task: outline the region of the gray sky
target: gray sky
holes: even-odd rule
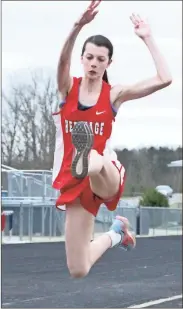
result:
[[[102,34],[108,37],[114,45],[114,53],[113,62],[108,73],[111,84],[129,84],[150,77],[156,73],[152,59],[144,43],[134,34],[132,25],[129,16],[132,12],[138,13],[149,20],[153,34],[169,66],[173,76],[173,82],[171,86],[143,99],[127,102],[121,107],[114,126],[112,145],[119,147],[139,147],[152,145],[157,146],[173,146],[182,145],[182,29],[182,1],[103,1],[100,6],[100,11],[95,20],[84,28],[78,38],[73,52],[72,75],[79,76],[83,74],[80,62],[80,54],[83,42],[89,36],[95,34]],[[28,70],[41,69],[55,77],[59,53],[65,38],[75,22],[86,7],[90,1],[9,1],[2,1],[2,60],[3,88],[7,89],[11,77],[16,75],[16,81],[28,81]]]

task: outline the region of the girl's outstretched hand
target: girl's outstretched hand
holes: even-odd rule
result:
[[[137,13],[137,15],[133,13],[130,17],[131,20],[134,26],[134,30],[136,35],[140,37],[142,39],[144,39],[151,36],[151,30],[149,25],[148,22],[147,22],[141,18]]]
[[[90,4],[86,10],[79,19],[76,23],[78,25],[83,26],[89,23],[94,19],[98,12],[98,10],[95,10],[99,5],[101,1],[102,0],[96,1],[92,0]]]

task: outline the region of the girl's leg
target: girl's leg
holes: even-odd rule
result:
[[[66,209],[65,235],[65,242],[67,261],[68,268],[72,277],[76,277],[77,278],[86,276],[90,270],[92,266],[111,245],[111,237],[107,234],[102,235],[92,242],[90,242],[92,235],[94,227],[94,222],[95,218],[92,214],[87,211],[78,203],[75,204],[67,206]]]
[[[87,275],[93,265],[102,255],[108,248],[121,244],[123,248],[128,249],[135,247],[135,239],[134,234],[129,231],[129,223],[127,219],[122,217],[117,217],[109,231],[96,239],[92,242],[90,242],[94,226],[94,216],[85,210],[80,204],[75,204],[77,205],[68,206],[66,212],[66,228],[65,232],[66,238],[66,250],[68,267],[72,276],[77,277],[82,277]],[[99,155],[94,149],[91,152],[93,135],[89,126],[85,123],[77,123],[72,131],[73,143],[76,149],[76,155],[74,158],[72,166],[72,172],[74,177],[82,178],[89,174],[91,189],[95,194],[104,199],[112,198],[118,192],[121,179],[119,172],[112,162],[105,157]],[[88,156],[90,151],[90,155],[88,159]]]
[[[102,156],[95,151],[96,150],[91,150],[89,160],[88,173],[90,181],[90,185],[92,190],[95,194],[103,199],[109,199],[117,194],[119,189],[120,183],[123,179],[125,170],[124,170],[123,166],[120,174],[119,171],[116,167],[111,161],[108,157]]]
[[[91,242],[91,237],[93,232],[94,226],[94,222],[95,218],[92,214],[87,211],[78,203],[67,206],[66,209],[65,236],[65,245],[66,249],[67,265],[69,270],[72,277],[79,278],[85,277],[89,272],[94,263],[103,255],[106,250],[117,244],[121,241],[122,237],[122,233],[124,233],[123,239],[127,239],[129,243],[129,234],[127,225],[123,217],[123,221],[117,220],[122,224],[117,226],[114,224],[109,232],[105,233],[97,238]],[[118,230],[117,232],[116,227]]]
[[[78,122],[75,126],[72,131],[72,137],[73,143],[76,149],[76,154],[73,161],[72,166],[72,173],[74,177],[83,178],[87,175],[89,175],[91,188],[94,193],[100,197],[104,199],[108,199],[114,196],[118,192],[121,179],[124,175],[120,174],[117,169],[108,157],[99,155],[96,150],[91,150],[93,145],[93,134],[90,127],[87,123],[83,122]]]
[[[71,276],[76,277],[83,277],[87,275],[90,269],[89,248],[90,241],[92,236],[94,225],[94,217],[88,212],[77,202],[76,204],[73,204],[66,207],[65,231],[65,245],[66,249],[67,265],[70,272]]]

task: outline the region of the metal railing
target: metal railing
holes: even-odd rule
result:
[[[31,241],[42,239],[56,239],[57,237],[59,241],[64,234],[65,212],[56,209],[54,201],[39,202],[35,201],[19,201],[15,200],[8,204],[2,200],[3,210],[13,210],[13,226],[11,232],[11,237],[14,237],[18,240],[22,241],[26,240]],[[142,235],[156,236],[159,235],[178,235],[182,234],[182,209],[174,209],[158,207],[143,207],[139,208],[131,207],[121,207],[119,202],[119,205],[115,211],[111,212],[103,205],[101,207],[95,220],[94,234],[99,234],[108,231],[109,228],[117,214],[127,217],[136,233]],[[4,237],[9,237],[9,233],[8,226],[6,226],[4,232]]]
[[[140,210],[140,233],[143,234],[147,234],[148,228],[149,230],[148,236],[149,235],[155,236],[158,235],[177,235],[182,233],[182,209],[178,208],[174,208],[154,207],[141,207]]]
[[[8,198],[34,198],[45,199],[45,197],[55,198],[58,194],[57,191],[52,188],[52,170],[19,170],[3,165],[1,166],[2,170],[2,188],[4,195],[4,197]]]

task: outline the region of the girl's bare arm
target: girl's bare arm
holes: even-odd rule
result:
[[[90,5],[88,7],[76,23],[75,23],[62,48],[59,60],[57,72],[57,79],[58,89],[60,93],[64,96],[68,93],[72,85],[72,79],[70,75],[71,58],[72,54],[72,53],[76,39],[83,26],[91,22],[94,18],[98,12],[99,11],[95,11],[96,7],[99,5],[100,1],[91,1]]]
[[[170,73],[169,69],[164,58],[159,49],[151,33],[149,25],[142,20],[139,16],[132,15],[131,20],[135,26],[135,30],[136,34],[140,37],[147,47],[153,59],[155,66],[157,74],[153,77],[136,83],[132,85],[127,86],[118,85],[113,88],[113,98],[114,106],[118,109],[123,102],[127,101],[137,99],[147,96],[153,93],[170,85],[172,81],[172,77]],[[143,69],[143,63],[142,65],[142,71]]]

